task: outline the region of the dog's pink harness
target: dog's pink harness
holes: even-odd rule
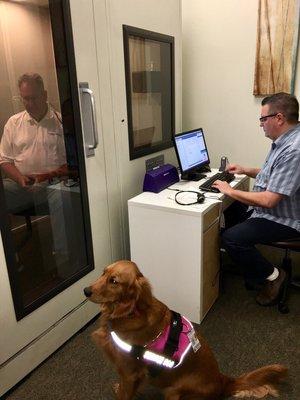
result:
[[[131,354],[135,358],[143,361],[148,364],[153,362],[156,366],[170,368],[175,368],[179,366],[191,348],[192,347],[195,353],[201,346],[201,345],[195,333],[193,326],[189,320],[177,313],[172,312],[175,317],[170,325],[169,325],[160,333],[156,339],[144,346],[131,345],[125,342],[113,331],[111,331],[111,336],[115,344],[124,351]],[[181,330],[177,329],[181,326]]]
[[[185,356],[191,347],[192,343],[188,335],[189,333],[194,331],[193,326],[189,320],[182,316],[181,317],[182,325],[182,329],[179,338],[177,351],[172,355],[172,359],[176,362],[177,366],[179,362],[182,362],[182,360]],[[152,342],[146,346],[147,350],[150,350],[156,353],[162,354],[169,336],[170,328],[169,324],[160,335]]]

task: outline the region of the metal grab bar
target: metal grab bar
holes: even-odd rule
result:
[[[79,84],[79,87],[81,96],[82,114],[82,118],[84,134],[85,138],[86,154],[88,157],[94,155],[94,151],[97,147],[99,142],[96,117],[95,101],[94,97],[93,92],[89,87],[88,89],[88,83],[84,82]],[[84,94],[88,95],[89,102],[84,101]]]

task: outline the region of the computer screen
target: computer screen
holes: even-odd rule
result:
[[[201,170],[204,166],[208,166],[210,162],[208,152],[205,141],[203,130],[200,128],[185,132],[175,135],[173,139],[181,173],[188,173],[197,172],[201,172]]]

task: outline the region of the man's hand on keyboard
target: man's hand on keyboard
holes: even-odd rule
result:
[[[217,188],[220,192],[226,195],[230,195],[234,189],[230,186],[230,184],[225,181],[217,180],[212,184],[212,188],[213,187]]]

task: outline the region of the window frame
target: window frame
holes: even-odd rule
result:
[[[69,87],[73,111],[77,153],[79,163],[78,167],[80,178],[82,210],[83,210],[83,219],[87,257],[87,264],[81,267],[78,271],[55,287],[39,297],[29,304],[25,305],[22,298],[19,288],[20,284],[15,253],[15,248],[11,231],[9,217],[7,210],[2,178],[0,175],[0,204],[5,206],[0,208],[0,230],[2,237],[5,256],[17,322],[37,309],[86,275],[95,268],[92,241],[92,237],[86,175],[85,164],[85,156],[82,138],[83,134],[80,109],[80,105],[73,38],[72,27],[71,13],[69,0],[49,0],[49,10],[52,26],[55,25],[56,12],[61,13],[63,28],[63,37],[59,40],[64,41],[66,64],[61,65],[57,56],[59,49],[60,43],[55,43],[55,35],[53,35],[53,39],[56,67],[66,67],[68,71]],[[62,98],[62,88],[58,78],[58,87],[60,98]]]
[[[129,159],[132,160],[160,151],[169,148],[173,147],[173,143],[172,139],[175,132],[175,40],[173,36],[163,34],[127,25],[123,25],[123,37],[124,53],[125,75],[126,90],[127,112],[128,129],[129,151]],[[132,115],[131,81],[129,49],[129,43],[130,35],[163,43],[168,43],[170,46],[170,64],[171,88],[170,92],[171,116],[170,123],[171,127],[170,132],[162,135],[164,136],[160,142],[149,146],[141,146],[141,148],[134,148],[134,137]]]

